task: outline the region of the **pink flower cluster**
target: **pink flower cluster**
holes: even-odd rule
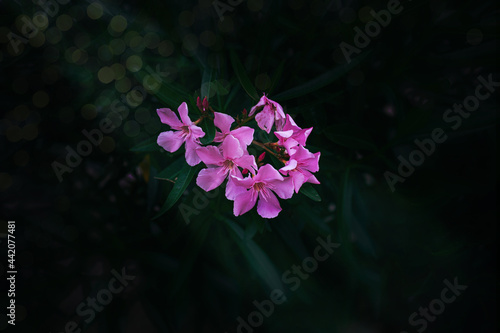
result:
[[[213,111],[206,100],[196,103],[202,114],[198,121],[192,122],[188,115],[187,103],[182,103],[178,109],[180,120],[172,110],[165,108],[157,110],[161,122],[170,126],[172,130],[160,134],[156,143],[169,152],[176,152],[185,142],[185,157],[188,164],[194,166],[202,161],[206,167],[200,171],[196,180],[197,185],[208,192],[222,185],[227,180],[225,192],[226,198],[234,202],[233,214],[238,216],[249,211],[257,204],[257,213],[264,218],[274,218],[280,213],[281,207],[277,196],[282,199],[288,199],[298,192],[304,183],[320,184],[314,175],[319,169],[320,152],[312,153],[305,148],[307,139],[313,128],[301,129],[294,121],[290,115],[284,113],[282,106],[264,95],[257,104],[253,107],[248,115],[243,110],[242,119],[238,116],[236,120],[229,115]],[[258,127],[268,133],[275,127],[276,142],[263,143],[254,140],[254,129],[244,125],[252,119],[256,120]],[[217,130],[213,142],[218,144],[203,146],[199,140],[205,136],[204,131],[196,125],[204,119],[213,122]],[[270,164],[264,164],[265,154],[261,154],[258,159],[248,153],[248,146],[252,144],[259,147],[275,157],[285,165],[277,170]]]

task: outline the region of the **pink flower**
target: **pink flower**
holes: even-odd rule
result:
[[[190,119],[188,115],[188,109],[187,105],[184,101],[179,107],[178,110],[181,120],[180,122],[176,114],[170,108],[165,108],[157,109],[158,116],[160,117],[161,122],[170,126],[170,127],[176,131],[168,131],[160,133],[156,143],[169,152],[176,152],[185,141],[185,156],[187,163],[191,166],[196,165],[201,161],[196,152],[196,150],[200,145],[199,138],[204,136],[205,134],[202,129],[194,124]]]
[[[281,210],[279,202],[275,195],[276,194],[283,199],[288,199],[292,197],[293,193],[293,187],[287,178],[282,177],[279,172],[270,165],[267,164],[259,168],[257,175],[248,177],[243,179],[238,177],[232,176],[236,185],[245,189],[234,197],[234,206],[233,211],[235,216],[241,215],[247,212],[254,207],[258,198],[257,211],[262,218],[273,218],[277,216]]]
[[[256,115],[255,119],[259,127],[264,130],[269,134],[275,121],[277,128],[281,127],[285,120],[285,114],[281,105],[276,102],[269,99],[264,95],[263,95],[257,104],[250,110],[249,116],[251,116],[255,113],[258,108],[263,106],[263,109]]]
[[[301,146],[290,148],[292,154],[284,167],[279,170],[283,175],[289,175],[296,193],[298,192],[303,184],[307,182],[315,184],[321,184],[312,173],[319,171],[319,164],[320,152],[314,153],[309,152],[307,149]]]
[[[228,174],[237,177],[242,177],[241,171],[237,168],[240,167],[250,170],[253,174],[257,168],[255,157],[244,153],[238,140],[232,136],[228,136],[221,145],[221,149],[214,146],[200,147],[197,151],[199,157],[209,168],[202,169],[198,175],[196,182],[198,186],[208,192],[216,188],[221,185],[223,181],[227,178]],[[230,176],[226,189],[226,197],[232,201],[237,193],[241,192],[242,188],[237,188]]]
[[[283,127],[274,133],[279,140],[278,144],[284,147],[289,151],[289,148],[299,145],[306,146],[306,141],[313,128],[302,129],[298,127],[292,118],[287,113],[286,117],[286,121]]]
[[[217,112],[214,112],[214,125],[219,128],[221,132],[216,132],[214,142],[223,142],[226,137],[230,135],[238,140],[242,149],[246,152],[247,150],[247,146],[251,144],[253,140],[254,129],[244,126],[231,131],[231,125],[235,120],[229,115]]]

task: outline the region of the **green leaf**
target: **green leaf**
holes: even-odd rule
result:
[[[160,179],[167,180],[165,179],[172,180],[172,181],[179,175],[181,171],[183,166],[186,165],[184,157],[181,157],[171,163],[164,169],[159,173],[157,174],[155,178]]]
[[[306,95],[310,93],[320,89],[330,84],[347,73],[353,68],[357,66],[371,51],[369,51],[357,57],[348,64],[337,67],[303,84],[293,88],[274,96],[274,100],[280,101],[284,101]]]
[[[192,167],[186,164],[182,169],[173,187],[161,209],[156,216],[153,217],[153,220],[158,218],[171,208],[179,199],[191,181],[193,177],[199,169],[199,167]]]
[[[305,183],[307,184],[303,184],[300,189],[299,192],[305,195],[314,201],[319,202],[321,202],[321,198],[320,196],[311,184]]]
[[[152,137],[138,144],[130,149],[130,151],[137,152],[156,152],[161,150],[161,148],[157,143],[157,137]]]
[[[231,50],[230,57],[231,63],[241,85],[249,96],[256,101],[260,98],[256,90],[248,76],[243,65],[240,61],[237,55],[234,50]]]
[[[208,144],[212,143],[215,136],[216,128],[215,130],[214,120],[209,118],[205,118],[202,122],[202,127],[206,135],[201,138],[200,137],[200,142],[205,145]]]
[[[280,64],[276,70],[275,71],[271,80],[271,85],[268,91],[270,95],[274,90],[278,82],[282,76],[283,71],[285,66],[285,60],[282,60]]]
[[[218,218],[224,221],[230,228],[233,232],[233,236],[235,236],[235,242],[240,248],[250,265],[263,280],[264,280],[271,290],[276,289],[282,289],[281,279],[275,266],[266,254],[248,235],[237,223],[218,215]]]
[[[371,138],[367,132],[361,128],[351,124],[336,124],[328,127],[325,131],[325,135],[333,142],[342,146],[354,149],[365,149],[373,151],[376,150],[376,146],[373,143]]]

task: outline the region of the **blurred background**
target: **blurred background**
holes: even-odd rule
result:
[[[305,332],[309,333],[444,332],[496,332],[496,204],[497,166],[496,126],[499,97],[496,82],[500,82],[498,62],[499,8],[497,1],[370,1],[240,0],[160,1],[146,0],[74,1],[64,0],[30,1],[1,1],[0,52],[2,103],[0,118],[0,192],[1,252],[7,254],[7,221],[16,220],[16,326],[7,324],[7,255],[0,264],[2,303],[0,332]],[[204,195],[184,172],[183,149],[171,155],[156,145],[157,134],[169,128],[158,120],[157,107],[176,108],[186,100],[193,120],[197,116],[196,97],[207,96],[213,109],[235,116],[252,107],[263,92],[282,105],[301,127],[315,127],[307,142],[310,151],[321,151],[319,184],[280,203],[283,210],[276,219],[262,220],[255,210],[236,218],[222,191]],[[313,255],[319,238],[337,243],[338,247],[306,275],[289,272]],[[428,155],[416,153],[415,140],[426,141],[440,128],[447,137]],[[491,93],[471,112],[453,112],[454,104],[461,104],[482,85],[481,94]],[[266,314],[254,304],[268,301],[276,288],[287,298]],[[425,157],[401,178],[401,160],[409,161]],[[168,196],[180,198],[156,220]],[[107,117],[113,121],[112,130],[102,122]],[[466,286],[452,292],[448,284]],[[185,179],[183,184],[159,179]],[[296,277],[293,284],[283,276]]]

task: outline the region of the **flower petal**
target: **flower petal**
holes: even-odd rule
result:
[[[247,191],[247,190],[244,186],[240,186],[235,182],[235,178],[229,176],[228,181],[226,187],[225,194],[227,199],[229,200],[233,200],[237,197],[236,196],[242,193]],[[230,174],[236,173],[233,171]]]
[[[178,111],[181,118],[182,123],[184,123],[184,125],[191,125],[192,123],[188,115],[188,107],[185,101],[178,107]]]
[[[231,160],[236,159],[242,156],[244,152],[243,151],[240,145],[240,143],[236,138],[231,135],[226,136],[226,137],[221,145],[222,153],[225,159],[229,159]]]
[[[308,178],[307,182],[309,183],[316,184],[320,184],[319,180],[313,175],[312,175]]]
[[[217,112],[214,112],[214,125],[218,128],[220,129],[223,134],[226,133],[230,132],[230,130],[231,124],[235,121],[234,118],[226,114]]]
[[[244,126],[231,131],[231,134],[239,140],[241,144],[247,146],[251,144],[253,140],[254,133],[254,129],[246,126]]]
[[[267,110],[262,111],[256,115],[255,120],[256,120],[259,127],[260,128],[268,133],[270,133],[271,130],[274,123],[274,116],[271,112]]]
[[[234,163],[238,166],[249,170],[254,175],[258,168],[255,159],[256,158],[252,155],[243,155],[243,156],[239,158],[234,160]]]
[[[294,159],[290,159],[286,164],[286,165],[278,170],[281,172],[287,172],[284,174],[288,174],[288,171],[294,170],[297,166],[297,161]]]
[[[247,212],[252,209],[255,205],[259,193],[253,190],[249,190],[242,193],[241,193],[235,197],[234,202],[233,212],[235,216],[238,216],[243,214]]]
[[[209,165],[213,165],[222,166],[222,165],[225,160],[221,153],[220,152],[219,148],[218,148],[214,146],[208,146],[204,147],[199,147],[196,151],[199,157],[207,166]]]
[[[233,175],[229,176],[232,178],[236,186],[241,186],[247,189],[251,188],[254,184],[255,183],[254,178],[253,178],[250,176],[243,178],[237,177]]]
[[[207,192],[212,190],[220,186],[227,176],[227,172],[224,172],[224,167],[214,167],[212,168],[205,168],[200,171],[196,180],[196,184],[201,188]]]
[[[174,129],[179,130],[183,125],[179,120],[177,116],[171,109],[167,108],[161,108],[156,110],[161,122],[168,125]]]
[[[287,139],[291,137],[293,135],[294,131],[292,130],[285,130],[283,131],[275,131],[274,133],[278,139]]]
[[[280,213],[281,209],[279,202],[275,195],[270,192],[262,191],[262,189],[259,193],[259,201],[257,207],[257,211],[261,217],[266,218],[275,218]]]
[[[170,153],[177,151],[184,142],[185,140],[186,139],[182,137],[182,132],[178,131],[166,131],[168,132],[163,132],[159,134],[157,141],[157,144],[162,147],[167,151],[172,152]]]
[[[189,128],[191,137],[194,139],[196,139],[204,136],[205,134],[203,130],[199,127],[195,125],[190,125]]]
[[[190,166],[194,166],[201,162],[201,160],[198,155],[196,151],[200,146],[199,144],[192,140],[186,140],[185,150],[186,149],[185,155],[186,161]]]
[[[268,184],[269,188],[277,194],[280,198],[285,199],[289,199],[293,196],[294,188],[294,183],[292,177],[287,177],[282,181],[273,181]]]
[[[292,179],[293,187],[295,191],[295,193],[298,193],[301,187],[306,181],[310,176],[310,174],[306,175],[300,171],[290,172],[290,178]]]
[[[272,166],[269,164],[267,164],[259,168],[257,175],[254,177],[254,181],[256,182],[260,181],[266,183],[275,180],[283,181],[283,178],[279,172]]]
[[[268,100],[266,96],[264,94],[260,99],[258,103],[254,106],[251,109],[249,115],[250,117],[255,113],[256,109],[266,104]]]

